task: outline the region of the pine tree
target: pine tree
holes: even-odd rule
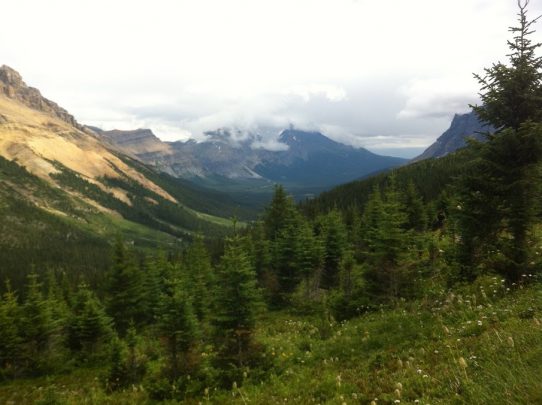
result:
[[[203,321],[208,319],[210,310],[212,289],[214,281],[214,276],[209,256],[202,237],[198,236],[184,253],[183,258],[183,269],[186,273],[190,281],[190,288],[192,293],[193,305],[195,313],[199,321]]]
[[[22,308],[21,329],[24,347],[24,355],[32,372],[39,372],[48,365],[43,362],[49,352],[51,340],[55,327],[51,314],[51,309],[46,299],[44,299],[41,289],[42,285],[38,280],[38,274],[32,273],[27,276],[26,296]]]
[[[92,355],[97,349],[99,344],[105,342],[113,335],[112,326],[112,320],[107,316],[103,306],[86,284],[80,284],[78,289],[74,297],[74,302],[71,315],[68,320],[67,324],[68,346],[71,350],[83,352],[84,356]]]
[[[250,266],[250,262],[246,254],[242,249],[242,241],[239,235],[227,240],[226,248],[219,267],[213,322],[215,339],[217,345],[219,366],[224,369],[234,366],[233,374],[238,369],[250,363],[253,344],[253,335],[256,324],[256,318],[260,304],[260,296],[256,283],[255,271]]]
[[[299,229],[301,222],[301,217],[295,212],[286,218],[285,222],[277,233],[275,239],[272,243],[272,260],[271,264],[278,283],[278,289],[273,300],[274,304],[283,305],[288,301],[288,296],[295,290],[301,279],[301,274],[298,263],[299,239]]]
[[[535,51],[541,44],[532,44],[530,36],[533,32],[532,27],[536,20],[528,21],[526,14],[529,1],[519,1],[519,26],[510,28],[515,38],[507,43],[511,51],[508,66],[500,62],[485,70],[485,76],[475,75],[481,86],[482,105],[473,107],[482,120],[494,126],[497,130],[495,134],[487,134],[488,142],[477,146],[480,156],[470,175],[463,178],[460,200],[459,223],[462,237],[458,256],[463,266],[463,277],[471,279],[476,275],[476,269],[486,265],[492,266],[491,261],[500,250],[504,257],[501,269],[510,281],[516,281],[529,265],[528,243],[539,195],[540,174],[539,167],[542,160],[542,58],[535,55]]]
[[[190,371],[190,364],[188,364],[188,355],[191,349],[196,345],[199,334],[199,327],[197,322],[197,318],[192,305],[192,298],[189,292],[187,282],[180,279],[173,279],[168,286],[165,294],[162,294],[159,307],[158,328],[160,335],[165,339],[168,356],[168,373],[171,380],[175,380],[184,372]]]
[[[339,282],[339,277],[340,263],[347,248],[347,231],[339,211],[335,208],[322,218],[323,226],[324,256],[324,263],[321,284],[321,288],[331,288],[337,286]]]
[[[143,274],[139,270],[128,253],[123,242],[119,237],[116,242],[114,250],[113,266],[110,272],[110,276],[108,288],[108,312],[113,317],[117,331],[122,335],[125,333],[131,321],[139,323],[145,319],[145,292],[143,286]]]
[[[310,223],[306,221],[303,221],[299,229],[299,239],[297,247],[296,258],[299,275],[303,278],[305,285],[307,295],[309,295],[315,288],[319,286],[319,279],[324,262],[325,254],[325,247],[323,241],[315,235],[314,231]],[[314,281],[311,286],[311,280],[316,278]]]
[[[18,303],[16,295],[11,289],[9,283],[6,283],[6,291],[0,301],[0,368],[3,374],[14,377],[18,371],[18,365],[21,354],[21,333],[20,329],[21,309]]]
[[[416,188],[412,180],[410,179],[407,184],[404,194],[404,202],[403,202],[407,216],[406,228],[414,230],[418,232],[423,232],[427,226],[427,217],[423,201]]]
[[[296,212],[295,205],[291,197],[287,195],[284,189],[281,185],[276,185],[273,197],[271,202],[264,214],[264,221],[267,238],[271,241],[275,240],[281,230],[292,220],[292,216],[295,216]]]
[[[387,299],[391,299],[406,295],[404,290],[410,281],[407,267],[410,235],[405,229],[407,217],[398,192],[396,188],[393,176],[381,199],[379,190],[375,190],[376,195],[371,197],[364,214],[365,224],[365,241],[367,245],[367,269],[365,273],[368,291],[374,296],[379,296]]]

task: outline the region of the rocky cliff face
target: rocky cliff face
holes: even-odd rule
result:
[[[88,127],[105,140],[114,145],[119,149],[126,153],[138,156],[143,160],[151,160],[155,157],[164,155],[165,156],[171,154],[171,148],[168,144],[163,142],[149,129],[139,129],[127,131],[118,130],[104,131],[95,127]]]
[[[0,67],[0,93],[12,99],[14,99],[35,110],[50,114],[79,129],[83,130],[83,126],[77,123],[74,117],[55,103],[43,97],[38,89],[27,86],[18,72],[8,66],[4,65]]]
[[[466,146],[466,142],[467,138],[473,138],[482,141],[484,140],[483,132],[493,131],[493,128],[482,123],[474,111],[466,114],[456,114],[453,119],[449,129],[444,132],[436,141],[419,156],[412,160],[417,161],[430,158],[436,158],[444,156]]]

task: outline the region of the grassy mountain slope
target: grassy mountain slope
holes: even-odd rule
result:
[[[209,390],[208,394],[187,403],[238,404],[254,403],[259,404],[368,404],[374,401],[378,404],[410,403],[417,404],[536,404],[542,402],[542,386],[539,377],[542,373],[542,290],[539,284],[509,293],[498,278],[488,277],[471,286],[466,286],[454,292],[429,289],[425,298],[393,309],[372,313],[341,323],[283,312],[267,315],[257,332],[262,342],[268,345],[276,373],[262,383],[248,373],[242,387],[224,391]],[[107,370],[82,368],[70,374],[15,381],[0,384],[0,398],[22,404],[48,400],[66,404],[97,403],[111,404],[118,403],[142,404],[148,401],[147,393],[138,386],[110,394],[105,391],[102,377]]]

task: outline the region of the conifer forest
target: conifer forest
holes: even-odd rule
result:
[[[488,129],[463,147],[442,157],[408,162],[303,198],[293,198],[288,187],[275,182],[264,203],[239,205],[241,190],[227,194],[188,184],[118,151],[108,161],[112,170],[95,178],[85,176],[50,159],[54,187],[38,176],[31,165],[1,156],[0,163],[0,251],[0,404],[368,404],[542,404],[542,46],[533,39],[539,25],[526,0],[518,2],[516,23],[508,30],[507,59],[476,73],[480,102],[470,107]],[[13,116],[0,108],[0,127]],[[27,190],[24,198],[18,198],[17,187]]]

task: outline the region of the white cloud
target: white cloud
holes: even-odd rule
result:
[[[400,92],[407,98],[403,109],[399,111],[398,118],[404,119],[415,118],[448,117],[454,113],[463,113],[470,110],[469,104],[474,104],[478,101],[476,84],[463,79],[443,77],[444,78],[419,79],[415,79],[400,89]]]
[[[478,90],[471,74],[506,56],[507,27],[516,23],[516,3],[510,0],[389,0],[382,2],[362,0],[127,0],[80,2],[65,0],[12,0],[3,3],[0,30],[0,61],[20,71],[26,81],[69,110],[82,122],[110,128],[151,127],[163,139],[202,138],[205,131],[231,126],[247,132],[262,127],[284,128],[291,123],[300,128],[325,130],[336,139],[359,145],[412,145],[408,134],[417,134],[415,143],[428,145],[449,125],[448,116],[465,110]],[[532,17],[541,13],[542,2],[531,2]],[[539,31],[534,39],[542,39]]]

